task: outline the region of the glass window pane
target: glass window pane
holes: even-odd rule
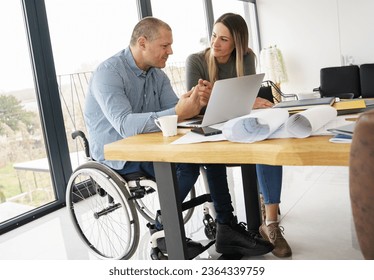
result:
[[[169,24],[173,31],[173,54],[169,57],[167,65],[164,70],[168,75],[172,82],[173,87],[177,94],[181,94],[186,91],[185,78],[185,60],[189,54],[200,51],[207,47],[208,41],[207,26],[204,12],[203,1],[199,0],[180,1],[170,0],[152,0],[151,2],[153,15]]]
[[[75,130],[86,132],[83,116],[85,94],[92,71],[104,60],[128,46],[133,28],[138,21],[136,0],[45,0],[52,47],[63,112],[67,138],[74,168],[74,163],[81,163],[83,152],[75,153],[84,149],[80,142],[72,139],[70,134]]]
[[[228,6],[228,0],[214,0],[212,1],[214,17],[216,19],[224,13],[231,12],[239,14],[246,20],[249,31],[249,45],[253,50],[259,58],[259,45],[257,27],[255,12],[255,4],[243,1],[237,0],[236,1],[232,0]]]
[[[0,224],[55,200],[55,190],[52,184],[41,125],[35,90],[27,39],[21,5],[21,1],[3,0],[0,3],[0,35],[2,39],[0,58],[0,174]]]

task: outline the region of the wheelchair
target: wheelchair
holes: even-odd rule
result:
[[[156,217],[156,213],[160,208],[158,200],[157,185],[155,181],[148,178],[142,174],[132,174],[124,177],[105,165],[93,160],[90,156],[88,139],[82,131],[75,131],[71,134],[73,139],[80,138],[83,142],[87,162],[80,165],[74,170],[68,182],[66,192],[66,203],[69,215],[76,231],[83,242],[99,259],[130,259],[136,251],[139,243],[140,230],[138,213],[148,221],[154,224]],[[195,206],[211,202],[210,194],[206,194],[196,197],[195,188],[192,188],[187,201],[182,204],[184,224],[191,218]],[[201,252],[193,252],[192,259],[200,253],[212,245],[215,241],[216,225],[214,220],[210,214],[209,207],[204,205],[204,216],[203,220],[205,236],[211,241],[201,248]],[[157,247],[157,240],[163,237],[165,232],[161,231],[151,235],[151,259],[167,259],[167,253]]]

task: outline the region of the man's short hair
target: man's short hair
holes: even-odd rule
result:
[[[130,43],[131,47],[135,45],[138,38],[142,36],[144,36],[147,40],[152,41],[156,39],[158,37],[160,28],[164,28],[170,31],[171,31],[171,27],[168,24],[161,20],[154,17],[145,17],[137,23],[133,30],[131,37]]]

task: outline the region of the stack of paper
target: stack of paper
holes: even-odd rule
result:
[[[342,134],[338,134],[333,137],[329,139],[329,142],[336,143],[351,143],[352,141],[352,136]]]
[[[357,122],[353,122],[349,124],[329,129],[327,130],[334,134],[336,135],[328,141],[336,143],[351,143],[356,123]]]
[[[350,123],[350,124],[337,127],[329,129],[327,130],[334,134],[342,134],[350,136],[352,136],[355,128],[356,122],[355,122]]]

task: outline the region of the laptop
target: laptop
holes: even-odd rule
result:
[[[193,127],[202,127],[209,126],[225,122],[231,119],[249,114],[251,111],[265,74],[261,73],[262,74],[257,74],[219,80],[214,83],[209,101],[204,115],[199,118],[194,118],[178,123],[178,127],[192,128]]]

